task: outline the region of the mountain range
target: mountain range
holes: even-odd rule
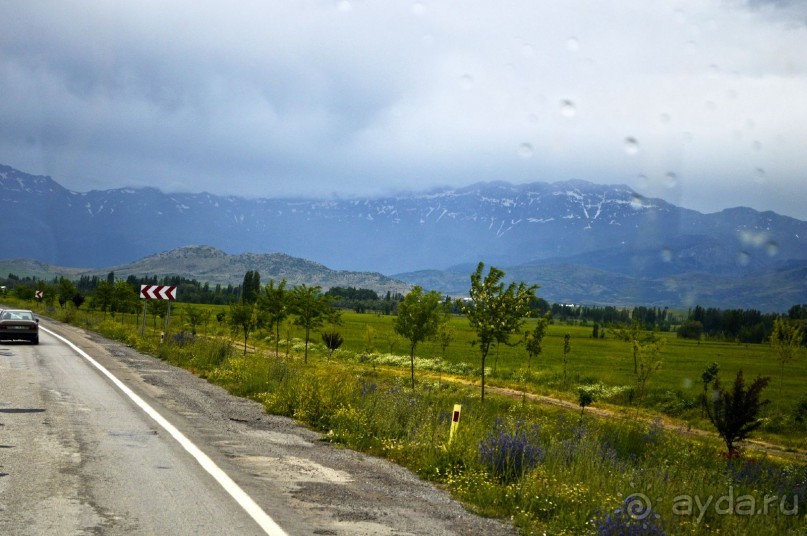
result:
[[[254,199],[198,193],[167,194],[153,188],[100,190],[80,193],[68,190],[49,177],[34,176],[0,164],[0,204],[2,211],[0,259],[32,259],[52,265],[94,268],[122,266],[191,244],[206,244],[210,255],[282,252],[286,260],[313,259],[327,270],[386,274],[397,280],[453,294],[467,294],[470,274],[480,260],[504,269],[510,278],[541,284],[540,295],[552,301],[625,305],[638,304],[683,307],[694,304],[779,310],[807,301],[807,222],[776,214],[740,207],[707,214],[676,206],[661,199],[643,197],[624,185],[601,185],[579,180],[515,185],[499,181],[368,199]],[[212,281],[213,273],[197,273],[196,279]]]

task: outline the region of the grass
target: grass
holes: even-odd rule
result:
[[[687,437],[663,428],[660,418],[649,422],[632,418],[607,418],[490,393],[482,405],[478,386],[448,380],[474,380],[478,372],[479,356],[463,318],[453,319],[457,335],[442,362],[438,346],[424,343],[418,350],[418,368],[416,390],[408,388],[406,342],[391,337],[391,317],[347,313],[339,330],[347,342],[330,360],[322,345],[314,345],[307,365],[301,361],[300,333],[291,329],[290,356],[275,358],[269,333],[256,333],[250,340],[258,349],[244,356],[225,328],[210,325],[210,337],[170,336],[161,344],[158,332],[150,328],[141,338],[137,319],[88,316],[80,312],[72,320],[190,370],[240,395],[261,401],[269,412],[292,417],[322,432],[327,441],[393,460],[440,486],[480,514],[511,519],[526,534],[806,534],[807,468],[803,463],[747,452],[742,458],[726,459],[723,444],[711,437]],[[686,405],[701,393],[700,370],[713,361],[719,362],[724,379],[743,367],[747,377],[763,374],[774,375],[772,386],[764,393],[773,400],[771,416],[802,395],[807,364],[803,357],[791,362],[779,394],[776,362],[769,346],[683,341],[665,333],[664,367],[652,378],[643,416],[659,409],[695,424],[702,423],[698,406]],[[590,327],[553,325],[545,341],[543,353],[534,361],[528,390],[573,399],[578,384],[635,385],[630,346],[611,338],[592,340]],[[491,383],[521,389],[526,357],[522,346],[499,348],[498,356],[489,356]],[[780,423],[779,431],[768,428],[764,436],[795,445],[805,437],[794,424]],[[448,441],[453,404],[462,404],[462,418],[453,441]],[[567,380],[563,380],[562,351],[564,333],[572,335]],[[621,395],[610,401],[617,409],[628,406],[629,400]]]

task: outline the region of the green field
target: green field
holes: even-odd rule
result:
[[[140,336],[140,315],[108,315],[53,309],[39,312],[95,330],[202,376],[235,394],[262,401],[268,412],[287,415],[322,432],[327,441],[390,459],[443,487],[477,513],[511,519],[524,534],[807,534],[807,469],[803,450],[805,429],[791,418],[791,409],[804,395],[807,359],[803,354],[787,365],[784,383],[780,387],[778,364],[771,346],[682,340],[666,332],[662,368],[649,380],[649,392],[638,415],[625,393],[592,406],[615,410],[611,418],[490,392],[482,404],[478,385],[479,353],[464,317],[452,318],[455,336],[442,361],[438,344],[426,343],[418,348],[417,388],[408,387],[408,342],[392,335],[392,317],[344,312],[339,330],[346,342],[331,358],[316,336],[306,365],[302,359],[302,332],[289,323],[282,331],[279,358],[274,356],[274,339],[265,329],[252,334],[245,356],[241,337],[215,321],[197,328],[198,337],[188,336],[182,304],[175,308],[171,328],[163,343],[150,318],[145,336]],[[591,327],[552,325],[525,385],[526,353],[522,345],[491,350],[488,362],[489,384],[553,396],[575,402],[578,385],[635,386],[631,346],[607,333],[605,339],[591,339]],[[749,448],[740,458],[725,458],[725,447],[713,433],[692,436],[664,427],[670,416],[711,432],[711,425],[701,417],[698,396],[702,391],[701,370],[716,361],[727,384],[741,367],[749,379],[759,374],[771,375],[773,381],[763,394],[773,402],[766,408],[766,425],[754,435],[787,447],[766,453]],[[462,404],[462,421],[452,442],[448,439],[453,404]],[[563,377],[563,343],[566,332],[572,337],[565,383]],[[645,498],[653,504],[651,512],[636,509]],[[711,497],[714,505],[700,508]]]

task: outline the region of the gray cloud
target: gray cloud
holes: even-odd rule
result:
[[[50,174],[75,191],[134,185],[251,196],[333,194],[343,197],[498,179],[518,182],[575,178],[629,184],[645,194],[658,195],[704,212],[742,204],[807,218],[802,202],[807,120],[807,34],[802,3],[724,0],[665,2],[575,0],[561,3],[510,0],[494,5],[484,1],[389,3],[308,0],[301,2],[114,2],[49,2],[7,3],[0,6],[0,161],[31,172]]]

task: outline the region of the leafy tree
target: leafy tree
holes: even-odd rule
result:
[[[643,345],[652,344],[659,340],[657,336],[653,333],[644,331],[641,324],[638,320],[634,319],[628,326],[623,325],[611,330],[617,339],[632,344],[634,365],[634,374],[639,374],[638,365],[640,353]]]
[[[638,368],[636,372],[637,383],[636,400],[638,414],[639,407],[646,393],[646,385],[652,375],[660,369],[662,365],[662,361],[659,357],[664,345],[664,339],[655,339],[638,345]]]
[[[326,331],[321,334],[322,340],[326,347],[329,351],[329,360],[332,356],[333,352],[339,348],[343,344],[344,340],[340,333],[334,330]]]
[[[234,332],[239,332],[243,333],[244,341],[244,356],[247,352],[247,345],[249,334],[256,328],[256,320],[255,309],[253,305],[249,303],[239,303],[233,302],[230,306],[228,318],[229,318],[229,323]]]
[[[242,292],[241,299],[242,303],[255,304],[258,299],[261,290],[260,283],[260,275],[258,271],[250,271],[245,274],[242,285]]]
[[[276,287],[272,278],[269,283],[264,287],[264,291],[258,300],[258,307],[262,314],[265,315],[267,322],[275,328],[275,356],[279,358],[279,351],[280,329],[282,323],[289,315],[290,298],[289,293],[286,289],[287,280],[283,279]]]
[[[680,338],[695,340],[699,340],[704,332],[703,324],[697,320],[685,320],[677,330],[677,337]]]
[[[153,320],[153,325],[156,329],[157,324],[156,323],[158,317],[162,318],[164,322],[168,312],[168,300],[148,299],[147,302],[147,309]]]
[[[186,307],[187,320],[191,327],[191,331],[193,335],[196,335],[196,327],[202,323],[202,311],[199,307],[195,307],[190,305]]]
[[[485,385],[485,364],[491,345],[495,343],[508,344],[510,336],[519,331],[530,309],[531,302],[536,298],[535,293],[537,285],[527,286],[523,281],[517,285],[513,282],[505,288],[502,279],[506,273],[494,267],[490,267],[488,275],[483,277],[484,263],[480,262],[475,272],[471,276],[470,303],[464,307],[471,328],[476,332],[477,338],[474,343],[479,345],[481,356],[481,399],[484,403]]]
[[[757,377],[747,389],[741,368],[737,374],[731,391],[724,390],[718,377],[714,379],[713,387],[715,394],[714,398],[706,407],[708,416],[726,445],[729,457],[733,457],[737,452],[736,443],[747,439],[751,433],[761,426],[762,421],[759,417],[760,410],[770,401],[760,399],[762,391],[769,383],[769,377]]]
[[[525,332],[525,348],[528,354],[527,371],[524,388],[523,400],[526,400],[526,384],[529,379],[531,370],[531,364],[532,358],[541,354],[542,350],[542,342],[546,334],[547,329],[550,322],[550,314],[548,313],[543,316],[538,318],[536,325],[532,332]]]
[[[442,364],[445,360],[446,351],[455,338],[455,330],[450,321],[451,319],[451,302],[446,302],[443,307],[443,313],[440,319],[435,337],[441,349],[441,364],[438,373],[438,386],[441,385],[442,371]]]
[[[76,287],[74,283],[68,279],[61,277],[59,281],[58,290],[58,301],[61,307],[64,307],[75,295],[77,291]]]
[[[112,287],[112,301],[111,310],[114,317],[115,312],[125,313],[137,311],[139,298],[137,293],[129,284],[122,280],[117,280]]]
[[[104,280],[99,282],[99,283],[91,297],[91,302],[94,308],[101,310],[104,314],[106,318],[106,313],[111,310],[113,301],[114,288],[114,284]]]
[[[81,307],[85,300],[85,297],[81,294],[77,292],[76,292],[71,299],[72,302],[76,308],[77,309]]]
[[[567,369],[568,357],[567,357],[571,350],[571,346],[570,341],[571,336],[568,332],[564,335],[563,358],[563,371],[564,385],[567,381]]]
[[[397,315],[393,321],[393,330],[410,341],[411,382],[413,390],[415,386],[414,363],[416,346],[425,340],[436,335],[440,321],[440,311],[441,297],[439,293],[435,291],[424,293],[420,286],[414,286],[399,305]]]
[[[798,355],[803,337],[802,329],[799,325],[795,323],[782,318],[776,318],[773,324],[773,328],[770,339],[771,345],[776,353],[780,366],[781,371],[780,376],[780,386],[779,390],[781,394],[784,378],[784,368],[786,364],[792,360]]]
[[[703,384],[703,391],[701,400],[702,404],[702,416],[705,411],[708,401],[708,386],[717,378],[719,371],[719,363],[714,362],[705,368],[702,373],[701,376]]]
[[[308,350],[310,339],[310,331],[320,328],[327,319],[339,324],[339,312],[331,306],[331,297],[322,294],[320,286],[309,287],[303,284],[290,291],[290,310],[296,317],[294,323],[304,328],[305,332],[305,343],[304,362],[307,362]]]

